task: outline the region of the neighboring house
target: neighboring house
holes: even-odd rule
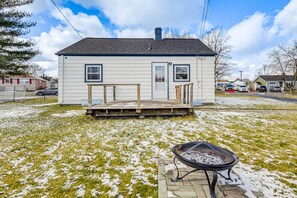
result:
[[[216,89],[218,90],[225,91],[225,86],[231,84],[231,82],[227,80],[217,80],[216,85]]]
[[[37,91],[35,90],[46,88],[49,82],[47,80],[37,77],[30,75],[26,75],[28,76],[10,76],[12,77],[2,79],[0,85],[5,87],[7,88],[11,88],[17,86],[25,86],[26,88],[26,90],[33,91]]]
[[[245,86],[246,85],[245,82],[240,80],[241,79],[236,79],[235,81],[231,82],[232,85],[236,87],[237,86]]]
[[[88,83],[108,84],[119,83],[117,84],[134,83],[140,83],[141,93],[141,100],[167,99],[176,99],[176,95],[175,85],[194,83],[193,96],[195,102],[214,103],[215,97],[214,74],[214,56],[217,54],[211,50],[198,39],[162,39],[162,28],[155,28],[155,39],[145,38],[85,38],[56,53],[59,63],[59,104],[79,104],[84,100],[88,98]],[[135,99],[136,90],[122,87],[117,90],[117,99]],[[99,99],[103,97],[102,89],[93,89],[93,96]],[[113,94],[106,94],[110,97]]]
[[[260,75],[252,82],[253,86],[253,88],[255,91],[257,87],[261,85],[266,86],[268,91],[270,90],[270,88],[277,86],[281,87],[281,88],[283,91],[286,87],[285,83],[287,83],[287,85],[291,84],[293,80],[293,75],[287,75],[284,82],[284,79],[282,75]],[[295,85],[295,89],[297,88]]]

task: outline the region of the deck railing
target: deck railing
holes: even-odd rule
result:
[[[176,100],[183,103],[184,104],[189,104],[191,107],[193,104],[193,83],[188,83],[190,84],[177,85],[175,86],[176,92]]]
[[[107,102],[107,89],[108,87],[112,87],[113,93],[113,101],[117,100],[116,99],[116,87],[119,86],[136,86],[137,94],[136,98],[137,108],[140,108],[140,84],[88,84],[88,106],[91,107],[92,105],[92,87],[95,86],[99,86],[103,87],[103,103],[106,104]]]

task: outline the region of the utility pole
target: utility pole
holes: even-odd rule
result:
[[[244,71],[239,71],[240,73],[240,81],[242,81],[242,72]]]

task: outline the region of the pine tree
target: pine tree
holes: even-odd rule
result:
[[[30,65],[28,61],[39,53],[39,51],[33,49],[34,42],[29,39],[20,38],[28,33],[29,33],[29,28],[36,25],[32,22],[24,21],[24,18],[31,16],[32,14],[15,9],[19,6],[28,4],[33,3],[33,0],[1,0],[0,3],[0,78],[3,78],[7,76],[24,74]]]

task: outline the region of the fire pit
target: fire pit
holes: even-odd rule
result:
[[[193,142],[182,144],[177,145],[172,148],[172,150],[175,156],[173,161],[175,166],[177,170],[177,177],[171,180],[176,181],[182,179],[189,174],[199,170],[203,170],[206,176],[210,190],[211,197],[215,198],[215,186],[217,182],[217,176],[218,174],[227,180],[232,180],[230,176],[231,169],[234,165],[238,163],[239,159],[234,153],[230,151],[216,146],[210,143],[197,141],[198,142]],[[195,169],[180,177],[179,172],[178,168],[176,164],[176,158],[181,162],[186,165]],[[211,183],[209,177],[207,171],[213,171],[213,178]],[[228,177],[223,176],[219,171],[228,170]]]

